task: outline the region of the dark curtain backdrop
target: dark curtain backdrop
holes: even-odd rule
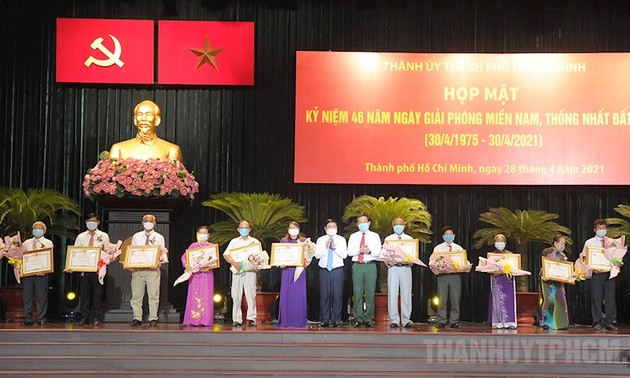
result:
[[[160,105],[163,119],[159,135],[182,146],[185,164],[199,178],[201,193],[182,218],[192,240],[196,225],[222,220],[222,215],[201,206],[201,201],[220,191],[270,192],[283,194],[306,206],[309,222],[302,227],[307,235],[321,235],[324,218],[340,218],[345,205],[358,195],[415,197],[425,201],[434,218],[435,243],[444,223],[456,226],[458,242],[470,250],[471,261],[488,251],[471,249],[473,231],[484,226],[476,218],[490,207],[540,209],[560,214],[559,222],[571,228],[573,238],[579,245],[592,236],[592,222],[595,218],[615,216],[614,206],[630,202],[628,186],[473,186],[371,185],[297,185],[293,183],[295,71],[295,50],[310,50],[457,53],[577,52],[630,51],[630,5],[623,1],[448,1],[390,1],[368,0],[343,1],[151,0],[105,0],[67,1],[4,0],[1,5],[2,55],[0,59],[0,173],[2,186],[56,189],[80,201],[83,212],[93,210],[96,205],[83,197],[81,187],[84,172],[96,164],[100,152],[108,149],[114,142],[133,137],[132,108],[141,99],[152,99]],[[255,87],[176,87],[55,84],[55,21],[57,17],[254,21],[256,46]],[[462,320],[480,322],[485,320],[489,281],[487,275],[472,273],[464,278]],[[428,270],[414,270],[414,321],[426,321],[427,299],[435,293],[435,280]],[[588,282],[567,288],[571,322],[590,323]],[[619,320],[630,321],[628,271],[626,267],[618,281]],[[316,268],[309,268],[309,318],[317,319],[318,308]],[[217,277],[217,289],[226,292],[230,276],[223,266]],[[67,284],[58,273],[52,283],[59,295]],[[173,265],[186,246],[171,246]],[[556,140],[544,153],[563,148],[564,140]],[[539,258],[531,258],[529,269],[536,273],[540,267]],[[266,282],[267,289],[278,289],[277,277]],[[537,256],[543,245],[529,245],[533,257]],[[426,261],[432,246],[422,246],[422,258]],[[593,131],[593,141],[606,139],[615,135],[600,135]],[[180,305],[185,299],[182,295],[172,301]],[[536,281],[532,278],[529,289],[536,290]]]

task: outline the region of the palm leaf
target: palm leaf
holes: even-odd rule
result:
[[[623,235],[630,235],[630,223],[628,220],[620,218],[607,218],[606,220],[611,227],[609,227],[608,233],[610,237],[617,238]],[[614,210],[621,215],[626,218],[630,218],[630,205],[624,204],[619,204]]]

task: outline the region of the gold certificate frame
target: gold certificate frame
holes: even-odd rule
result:
[[[463,267],[467,265],[468,263],[467,254],[466,250],[458,250],[456,251],[451,251],[435,252],[435,255],[449,255],[454,263],[458,264],[459,267]]]
[[[246,246],[235,248],[229,251],[229,254],[234,261],[239,263],[245,261],[250,255],[255,254],[262,252],[262,244],[254,242]]]
[[[546,257],[542,257],[542,279],[545,281],[553,281],[565,283],[574,284],[573,276],[574,272],[574,267],[573,262],[567,261],[563,261]]]
[[[40,249],[26,252],[23,253],[22,262],[20,273],[20,277],[27,277],[36,275],[54,273],[53,256],[53,248],[48,248],[44,249]]]
[[[491,252],[487,254],[487,259],[493,261],[506,261],[513,267],[517,267],[518,269],[522,269],[521,262],[521,255],[512,253],[495,253]]]
[[[306,243],[272,243],[270,262],[270,266],[303,266]]]
[[[215,260],[213,264],[203,268],[199,271],[204,272],[221,267],[220,266],[219,251],[216,243],[208,246],[189,249],[186,249],[186,262],[188,267],[192,267],[191,262],[197,259],[201,261],[204,260],[209,260],[211,256],[214,256]]]
[[[605,251],[603,247],[590,246],[586,246],[586,253],[585,251],[586,259],[586,264],[593,269],[598,271],[602,271],[606,272],[611,270],[611,263],[609,259],[605,255]]]
[[[80,272],[98,272],[98,262],[100,258],[101,248],[97,246],[68,246],[66,254],[65,271]]]
[[[157,266],[159,262],[160,246],[158,245],[143,245],[141,246],[128,246],[126,249],[126,253],[124,263],[124,269],[138,269],[151,268]]]
[[[399,246],[407,255],[411,255],[411,257],[415,259],[419,259],[419,240],[417,239],[398,240],[394,239],[395,240],[388,240],[384,243]]]

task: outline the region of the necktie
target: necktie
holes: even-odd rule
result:
[[[452,245],[449,244],[448,247],[449,247],[449,251],[452,251]]]
[[[145,245],[150,245],[149,234],[146,234],[146,238]]]
[[[365,246],[365,233],[362,233],[361,241],[360,244],[360,248],[366,247]],[[362,253],[360,253],[358,258],[358,262],[361,263],[365,262],[364,261],[364,254]]]
[[[327,270],[330,271],[333,269],[333,238],[331,237],[329,241],[328,255],[327,258]]]
[[[37,239],[36,239],[34,240],[33,241],[33,250],[37,249]]]
[[[606,248],[605,247],[605,241],[603,237],[602,239],[602,247]]]
[[[402,240],[402,238],[399,234],[398,239],[398,240]]]
[[[90,240],[89,238],[88,246],[94,246],[94,233],[91,233]]]

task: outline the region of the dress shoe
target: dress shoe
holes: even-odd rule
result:
[[[92,324],[95,326],[98,326],[102,323],[98,320],[94,320]]]
[[[341,327],[341,322],[334,322],[333,325],[334,328],[338,328]]]
[[[133,320],[130,324],[131,327],[139,327],[143,324],[142,323],[141,321],[137,319],[133,319]]]
[[[512,330],[516,330],[517,328],[518,327],[512,325],[510,326],[506,329]]]
[[[390,326],[390,328],[399,328],[399,325],[396,323],[391,323]]]
[[[362,323],[358,321],[354,321],[352,325],[354,328],[358,328],[358,327],[362,326],[363,323]]]
[[[367,328],[373,328],[374,326],[373,322],[364,322],[364,326]]]
[[[233,322],[233,327],[241,327],[242,325],[242,323],[238,322]]]
[[[404,327],[405,328],[413,328],[413,323],[409,322],[405,324]]]
[[[33,322],[31,321],[25,321],[20,324],[23,326],[33,326]]]
[[[149,326],[152,327],[157,327],[158,325],[158,321],[156,320],[152,320],[149,322]]]
[[[597,324],[593,326],[593,327],[595,331],[600,331],[604,330],[604,326],[600,323]]]
[[[90,320],[86,318],[82,319],[81,321],[77,322],[77,325],[90,325]]]
[[[604,326],[606,330],[610,330],[614,331],[618,330],[618,327],[615,325],[611,323],[606,323]]]
[[[325,328],[327,328],[331,325],[327,322],[321,322],[320,325],[320,327]]]
[[[446,324],[444,323],[439,323],[435,326],[438,328],[445,328],[446,326]]]
[[[257,327],[257,323],[255,321],[251,320],[248,323],[249,327]]]
[[[544,330],[548,330],[551,328],[549,326],[545,325],[543,325],[542,328]]]
[[[48,322],[45,320],[42,320],[38,321],[38,324],[39,326],[43,326],[47,325]]]
[[[451,328],[453,328],[457,329],[461,328],[461,325],[457,322],[451,324]]]

